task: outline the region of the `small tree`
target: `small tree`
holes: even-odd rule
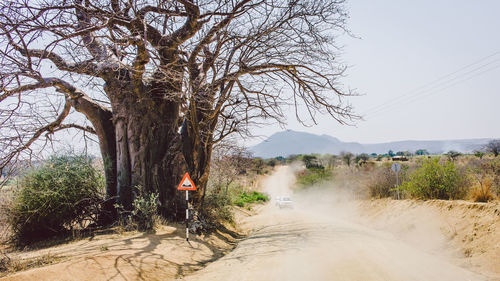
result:
[[[344,162],[349,168],[351,164],[354,156],[352,153],[348,152],[341,152],[340,156],[341,156],[343,162]]]
[[[312,155],[304,155],[302,158],[302,160],[304,163],[306,167],[306,168],[310,168],[315,162],[316,160],[316,156]]]
[[[370,157],[368,154],[364,153],[361,154],[356,156],[355,161],[357,165],[360,165],[360,163],[368,161]]]
[[[451,150],[447,153],[446,154],[449,158],[451,160],[454,162],[458,157],[462,155],[461,153],[453,150]]]
[[[314,155],[304,155],[302,159],[304,163],[308,169],[313,168],[324,168],[324,166],[319,163],[318,158]]]
[[[416,151],[415,154],[420,156],[425,155],[429,155],[430,153],[425,149],[420,149]]]
[[[271,167],[275,167],[277,163],[277,160],[274,158],[270,158],[272,159],[268,159],[266,162],[267,165]]]
[[[475,151],[474,152],[474,156],[479,157],[477,158],[482,159],[485,153],[483,151],[477,150]]]
[[[395,153],[391,150],[389,150],[387,154],[391,157],[395,156]]]
[[[489,142],[486,146],[486,151],[493,153],[496,158],[499,155],[500,151],[500,139],[496,139],[498,140],[493,140]]]

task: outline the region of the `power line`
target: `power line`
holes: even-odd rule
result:
[[[400,100],[417,95],[424,93],[434,88],[450,82],[473,72],[481,69],[491,64],[500,60],[500,58],[497,58],[470,71],[460,74],[453,78],[445,80],[447,78],[463,71],[471,67],[489,59],[499,54],[500,54],[500,50],[493,53],[474,62],[462,67],[457,70],[445,75],[438,78],[428,83],[408,92],[389,101],[368,109],[365,113],[366,114],[377,112],[385,107],[392,106],[392,104],[397,104]]]
[[[465,82],[482,75],[486,73],[494,70],[500,68],[500,64],[499,64],[484,70],[466,78],[462,79],[450,84],[446,85],[443,87],[436,89],[432,89],[426,93],[425,92],[421,95],[415,96],[412,98],[408,99],[401,104],[395,104],[384,109],[379,110],[372,113],[372,116],[374,116],[374,113],[379,113],[376,115],[381,115],[388,112],[392,111],[395,108],[399,107],[399,106],[408,104],[422,98],[428,97],[436,93],[437,92],[441,92],[458,84]]]

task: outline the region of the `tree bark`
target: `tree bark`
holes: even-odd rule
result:
[[[138,195],[138,186],[142,186],[144,191],[148,193],[154,192],[159,194],[160,212],[165,217],[173,219],[180,219],[184,217],[184,203],[181,196],[176,188],[186,169],[186,162],[181,150],[181,140],[179,132],[180,109],[181,101],[179,95],[170,95],[165,99],[165,89],[156,85],[136,91],[133,85],[114,85],[108,84],[107,89],[110,93],[111,98],[116,139],[116,155],[118,204],[127,211],[131,211],[134,198]]]

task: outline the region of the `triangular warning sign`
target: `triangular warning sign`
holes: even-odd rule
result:
[[[188,173],[186,173],[180,183],[178,187],[178,190],[196,190],[196,187],[194,183],[191,179]]]

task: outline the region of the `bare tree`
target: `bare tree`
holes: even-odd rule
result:
[[[244,147],[238,145],[236,141],[229,139],[225,139],[217,144],[213,147],[213,152],[211,164],[211,175],[210,180],[214,189],[214,193],[227,192],[230,185],[237,180],[240,175],[246,174],[252,163],[251,153]]]
[[[70,129],[81,130],[86,136],[96,135],[104,161],[108,198],[114,198],[126,209],[132,208],[135,186],[142,185],[149,191],[158,191],[163,215],[173,217],[182,215],[178,210],[181,205],[175,187],[184,172],[188,171],[199,188],[193,199],[196,206],[201,207],[208,178],[213,145],[235,132],[244,134],[249,125],[270,120],[284,121],[282,107],[293,106],[300,121],[313,120],[318,112],[325,112],[341,123],[351,122],[355,116],[344,98],[352,94],[337,83],[345,70],[336,60],[336,36],[345,32],[346,15],[343,0],[321,1],[249,0],[227,1],[158,0],[154,1],[140,0],[49,0],[43,1],[7,0],[0,3],[0,85],[1,167],[19,158],[31,156],[53,139],[55,133]],[[86,121],[71,117],[75,111],[84,115]],[[305,108],[308,116],[299,115],[299,108]],[[113,206],[111,201],[106,208],[112,213]]]
[[[496,158],[499,155],[500,151],[500,140],[491,140],[486,146],[486,151],[493,153]]]

